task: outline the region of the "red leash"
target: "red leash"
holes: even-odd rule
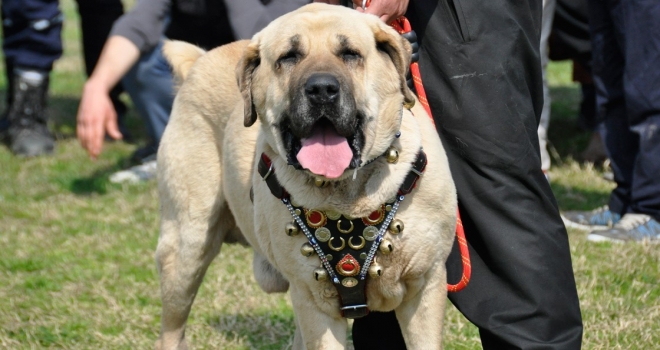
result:
[[[463,273],[460,281],[456,284],[448,284],[447,288],[449,292],[457,292],[465,288],[469,282],[471,274],[471,266],[469,252],[460,213],[457,208],[457,215],[456,236],[459,246],[463,269]],[[410,68],[415,88],[421,103],[431,119],[432,123],[435,124],[422,82],[419,66],[417,62],[412,62]],[[391,23],[391,26],[401,34],[409,33],[413,30],[408,20],[403,15]],[[370,4],[370,0],[366,0],[366,6]]]

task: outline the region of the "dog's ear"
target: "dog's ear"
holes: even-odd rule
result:
[[[175,77],[182,82],[186,78],[191,67],[196,61],[196,60],[207,52],[192,44],[180,41],[165,40],[162,51],[168,61],[173,69]]]
[[[236,73],[239,89],[244,101],[244,125],[248,127],[254,124],[257,118],[257,113],[252,98],[252,82],[255,69],[259,66],[260,62],[259,47],[258,42],[253,40],[246,48],[236,69]]]
[[[404,97],[404,103],[409,104],[414,102],[414,95],[408,86],[406,80],[406,75],[409,69],[412,53],[412,48],[409,42],[390,27],[380,21],[380,22],[374,30],[375,39],[378,49],[387,53],[394,64],[399,75],[401,90]]]

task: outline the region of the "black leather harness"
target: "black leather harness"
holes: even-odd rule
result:
[[[317,254],[339,294],[342,316],[348,318],[361,318],[369,313],[365,292],[367,272],[386,231],[395,214],[400,201],[415,188],[417,181],[424,172],[427,162],[426,154],[420,149],[410,171],[405,178],[395,198],[384,204],[367,217],[361,218],[353,218],[337,213],[303,208],[292,203],[289,194],[278,182],[272,162],[266,155],[262,154],[258,163],[257,170],[275,197],[281,200],[288,208],[295,221],[308,239],[309,243]]]

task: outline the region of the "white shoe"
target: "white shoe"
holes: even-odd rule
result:
[[[155,159],[146,162],[140,165],[134,166],[126,170],[119,171],[113,174],[109,178],[110,182],[115,183],[138,183],[143,181],[147,181],[156,177],[157,162]]]

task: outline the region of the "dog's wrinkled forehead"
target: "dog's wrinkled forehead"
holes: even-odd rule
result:
[[[368,47],[375,47],[373,31],[367,23],[354,17],[357,12],[353,10],[329,11],[299,11],[284,16],[275,21],[260,33],[262,58],[268,61],[276,61],[283,58],[296,59],[311,53],[327,53],[335,55],[339,55],[344,52],[354,52],[359,53],[359,48],[363,50]]]

